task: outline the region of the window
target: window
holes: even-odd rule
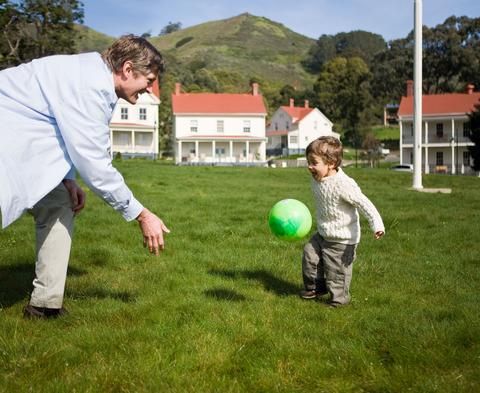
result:
[[[465,122],[464,124],[463,122],[463,137],[464,137],[468,138],[470,135],[470,124],[469,122]]]
[[[286,122],[286,130],[289,130],[289,124],[290,123]]]
[[[121,110],[121,119],[123,120],[127,120],[128,118],[128,108],[124,107],[122,107]]]
[[[215,150],[215,154],[218,155],[225,155],[225,148],[216,148]]]
[[[152,146],[153,142],[153,134],[151,133],[147,133],[137,132],[135,135],[135,141],[136,145],[145,147],[149,147]]]
[[[411,125],[410,123],[410,128],[411,136],[414,136],[414,127],[413,122]]]
[[[318,122],[316,121],[314,121],[313,128],[315,130],[317,130],[318,126]]]
[[[224,132],[224,120],[217,120],[217,132],[222,133]]]
[[[469,151],[464,151],[463,154],[463,164],[466,166],[470,166],[470,155]]]
[[[277,132],[278,128],[278,123],[277,122],[273,123],[276,125],[274,127]]]
[[[191,120],[190,123],[190,131],[193,132],[198,132],[198,121],[196,120]]]
[[[297,144],[298,142],[298,137],[293,135],[291,136],[290,137],[290,143],[293,144]]]
[[[251,131],[251,124],[250,120],[244,120],[243,123],[243,132],[248,133]]]
[[[436,165],[444,165],[443,154],[443,152],[436,152]]]
[[[147,112],[146,108],[139,108],[139,119],[142,120],[147,120]]]
[[[443,138],[444,134],[443,125],[443,123],[437,123],[436,126],[436,134],[437,138]],[[442,165],[444,164],[440,164],[438,165]]]

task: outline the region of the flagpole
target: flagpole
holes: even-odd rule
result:
[[[413,189],[423,189],[422,180],[422,30],[423,26],[422,19],[422,0],[414,0],[414,56],[414,132],[413,157],[414,161],[413,184]]]

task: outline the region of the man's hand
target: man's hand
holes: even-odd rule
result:
[[[376,231],[374,235],[375,239],[379,239],[384,236],[384,232],[382,231]]]
[[[170,233],[170,231],[165,225],[161,219],[147,209],[145,207],[137,218],[136,218],[139,223],[143,236],[144,246],[148,248],[150,253],[157,255],[159,254],[159,250],[164,250],[164,242],[163,233]]]
[[[69,179],[64,179],[62,182],[69,193],[72,204],[72,209],[75,216],[84,208],[85,204],[86,195],[84,191],[79,187],[75,180]]]

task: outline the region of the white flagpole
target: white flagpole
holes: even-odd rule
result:
[[[422,180],[422,26],[422,0],[414,0],[414,35],[415,39],[414,62],[414,145],[414,158],[413,189],[423,189]]]

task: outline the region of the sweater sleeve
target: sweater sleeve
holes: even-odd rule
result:
[[[362,192],[360,188],[353,179],[347,179],[350,181],[345,181],[342,185],[343,190],[342,194],[342,198],[348,203],[352,205],[359,210],[359,211],[367,220],[371,229],[375,233],[379,231],[385,232],[385,229],[383,221],[377,209],[371,201]]]

